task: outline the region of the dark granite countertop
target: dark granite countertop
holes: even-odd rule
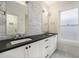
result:
[[[7,47],[5,48],[0,48],[0,53],[10,50],[15,48],[29,44],[43,39],[56,35],[58,34],[56,33],[45,33],[47,34],[36,35],[24,37],[13,39],[2,40],[0,41],[1,43],[5,42],[9,42],[17,40],[28,39],[26,38],[31,38],[33,40],[22,42],[23,43],[18,43]]]

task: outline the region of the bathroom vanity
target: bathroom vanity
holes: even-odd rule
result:
[[[25,38],[21,38],[14,40],[11,41],[10,39],[10,42],[12,45],[6,48],[0,50],[0,58],[45,58],[50,57],[52,53],[56,50],[57,44],[57,34],[41,34],[43,35],[39,35],[29,36],[29,38],[23,37]]]

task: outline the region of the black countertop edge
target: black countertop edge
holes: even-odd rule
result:
[[[6,40],[6,42],[19,40],[29,38],[35,37],[41,35],[45,35],[50,34],[57,35],[57,33],[45,33],[43,34],[35,35],[22,37],[18,38],[12,38],[8,39],[0,40],[0,42],[5,42]]]
[[[54,34],[44,37],[40,38],[42,37],[36,39],[32,39],[32,40],[20,43],[12,45],[12,46],[7,47],[0,50],[0,53],[10,50],[16,48],[26,45],[30,44],[34,42],[39,41],[52,36],[56,35],[58,34]],[[38,36],[36,35],[32,36],[31,37],[31,38],[35,36]],[[17,40],[19,40],[18,38]],[[28,38],[28,37],[27,36],[27,38]],[[23,39],[24,39],[24,38],[23,37]]]

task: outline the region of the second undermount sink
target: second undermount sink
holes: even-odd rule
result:
[[[14,44],[16,44],[28,41],[33,40],[29,38],[26,39],[24,39],[13,41],[11,42],[12,46]]]

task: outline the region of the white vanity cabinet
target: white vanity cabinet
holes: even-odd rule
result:
[[[23,47],[19,47],[8,51],[4,52],[1,53],[0,58],[24,58],[24,52],[25,46],[21,46]]]
[[[17,48],[4,52],[0,54],[0,57],[7,58],[46,58],[50,57],[52,53],[56,50],[57,44],[57,35],[55,35],[50,37],[49,37],[42,40],[40,40],[36,42],[31,43]]]
[[[42,40],[40,40],[40,47],[39,45],[40,49],[39,47],[40,51],[40,55],[41,53],[40,57],[42,58],[46,58],[50,57],[55,50],[56,50],[57,46],[57,35],[55,35],[50,37],[49,37]]]

